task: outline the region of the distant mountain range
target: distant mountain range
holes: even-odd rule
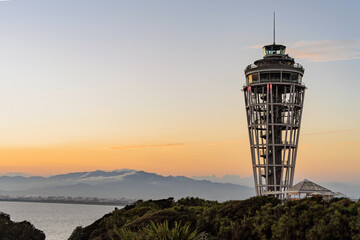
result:
[[[109,172],[105,171],[81,172],[71,173],[47,177],[33,176],[0,176],[0,195],[21,196],[64,196],[75,197],[79,196],[84,197],[115,198],[144,199],[157,199],[171,197],[176,199],[189,196],[221,201],[230,200],[246,199],[254,195],[254,191],[251,187],[235,184],[214,182],[207,180],[197,180],[182,176],[162,176],[157,174],[127,169],[122,169]]]
[[[247,187],[253,188],[254,186],[254,180],[253,176],[246,177],[242,177],[238,175],[225,175],[222,177],[218,177],[215,175],[211,175],[207,176],[193,176],[192,178],[196,180],[208,180],[213,182],[226,183],[230,183],[238,185],[249,186]]]
[[[58,175],[48,177],[34,176],[30,176],[18,173],[0,176],[0,195],[19,196],[46,196],[87,197],[110,198],[147,199],[157,199],[171,197],[178,198],[190,196],[222,201],[231,200],[245,199],[254,195],[253,182],[253,178],[249,177],[243,178],[237,175],[227,175],[221,178],[214,176],[195,176],[191,178],[180,176],[164,176],[153,173],[128,169],[120,169],[122,170],[108,171],[78,172]],[[341,192],[353,199],[360,199],[360,185],[334,182],[328,183],[324,182],[319,184],[335,192]]]
[[[354,183],[332,182],[325,182],[319,181],[321,182],[315,182],[320,185],[325,187],[334,192],[340,192],[348,196],[349,198],[354,199],[359,199],[360,197],[360,183],[356,182]],[[215,175],[212,175],[208,176],[194,176],[191,178],[198,180],[208,180],[213,182],[228,183],[239,185],[247,186],[252,188],[254,185],[254,181],[253,176],[247,177],[242,177],[238,175],[225,175],[222,177],[216,177]],[[301,179],[295,179],[294,185],[295,184],[299,182],[303,180]]]

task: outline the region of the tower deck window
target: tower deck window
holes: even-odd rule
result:
[[[280,81],[280,72],[262,72],[261,74],[260,72],[260,77],[261,81]]]
[[[253,73],[255,74],[251,74],[248,76],[248,80],[249,84],[258,82],[259,80],[259,74],[257,73]]]

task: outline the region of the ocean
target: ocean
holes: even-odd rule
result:
[[[115,206],[92,205],[70,204],[27,202],[0,202],[0,211],[10,215],[12,221],[19,222],[26,220],[30,222],[38,229],[43,231],[46,236],[46,240],[67,240],[70,236],[73,230],[78,226],[82,226],[84,227],[92,223],[106,214],[114,210]],[[116,208],[123,208],[120,206]]]

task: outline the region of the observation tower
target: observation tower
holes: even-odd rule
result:
[[[302,80],[304,69],[300,64],[296,63],[289,55],[285,53],[286,49],[284,45],[275,44],[275,33],[274,36],[274,44],[263,46],[264,57],[247,66],[245,70],[246,84],[243,88],[244,93],[252,163],[256,195],[272,195],[281,199],[285,198],[285,192],[288,188],[292,187],[293,183],[298,146],[305,90],[306,88]]]

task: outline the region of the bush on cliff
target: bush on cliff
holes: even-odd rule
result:
[[[21,223],[16,223],[10,220],[10,216],[4,213],[0,213],[0,239],[3,240],[43,240],[45,239],[45,235],[42,231],[38,230],[30,223],[26,221],[20,222]]]

